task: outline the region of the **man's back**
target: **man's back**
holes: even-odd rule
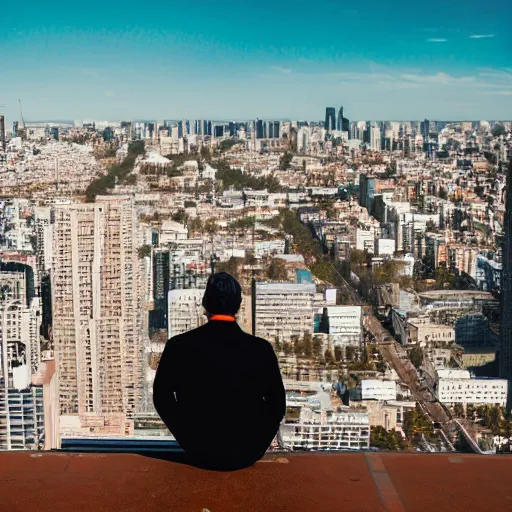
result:
[[[277,360],[272,347],[267,341],[247,334],[234,322],[220,321],[211,321],[202,327],[172,338],[167,344],[156,375],[154,387],[154,397],[155,407],[188,455],[196,459],[224,461],[228,465],[248,465],[261,457],[275,435],[285,411],[285,395]]]

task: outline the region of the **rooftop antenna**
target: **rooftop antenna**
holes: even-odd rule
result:
[[[22,112],[22,108],[21,99],[19,99],[20,114],[20,118],[23,126],[23,129],[25,129],[25,123]]]

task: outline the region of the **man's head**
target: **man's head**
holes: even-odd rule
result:
[[[234,316],[238,311],[240,307],[242,299],[242,292],[239,282],[231,275],[224,272],[220,272],[211,275],[208,280],[205,292],[203,297],[202,304],[206,311],[209,315],[222,314]]]

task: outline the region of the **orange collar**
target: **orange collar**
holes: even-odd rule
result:
[[[215,314],[209,318],[209,321],[218,321],[235,322],[236,320],[235,316],[220,314]]]

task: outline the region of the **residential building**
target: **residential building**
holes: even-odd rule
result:
[[[359,346],[361,342],[363,333],[362,320],[362,310],[361,306],[331,306],[324,308],[320,328],[321,331],[328,334],[333,346]]]
[[[503,407],[507,404],[508,383],[506,379],[481,378],[471,378],[469,372],[465,370],[453,370],[447,369],[437,371],[436,388],[439,401],[446,404],[462,403],[463,404],[485,404],[498,405]]]
[[[315,284],[309,283],[286,283],[254,282],[253,287],[253,334],[271,340],[289,341],[294,337],[302,338],[305,332],[313,334],[314,316],[313,302],[316,290]]]
[[[372,379],[363,379],[361,382],[361,396],[362,400],[379,400],[381,401],[396,400],[397,390],[396,383],[395,381]]]
[[[168,336],[169,338],[198,327],[202,325],[206,322],[206,318],[202,304],[202,300],[204,293],[204,289],[188,288],[190,289],[176,289],[169,291],[168,306]]]
[[[52,269],[52,298],[55,356],[59,378],[59,406],[62,426],[69,425],[71,429],[84,427],[85,418],[94,417],[108,428],[109,418],[120,416],[128,419],[119,423],[125,430],[141,401],[142,376],[141,315],[146,314],[142,307],[138,271],[139,260],[137,252],[136,219],[133,200],[127,196],[98,196],[94,204],[55,205],[54,244],[54,259]]]
[[[307,407],[301,407],[298,421],[281,424],[278,435],[281,447],[295,451],[301,451],[314,450],[318,451],[327,450],[360,450],[369,448],[369,436],[370,430],[369,417],[366,412],[351,412],[316,411]]]

